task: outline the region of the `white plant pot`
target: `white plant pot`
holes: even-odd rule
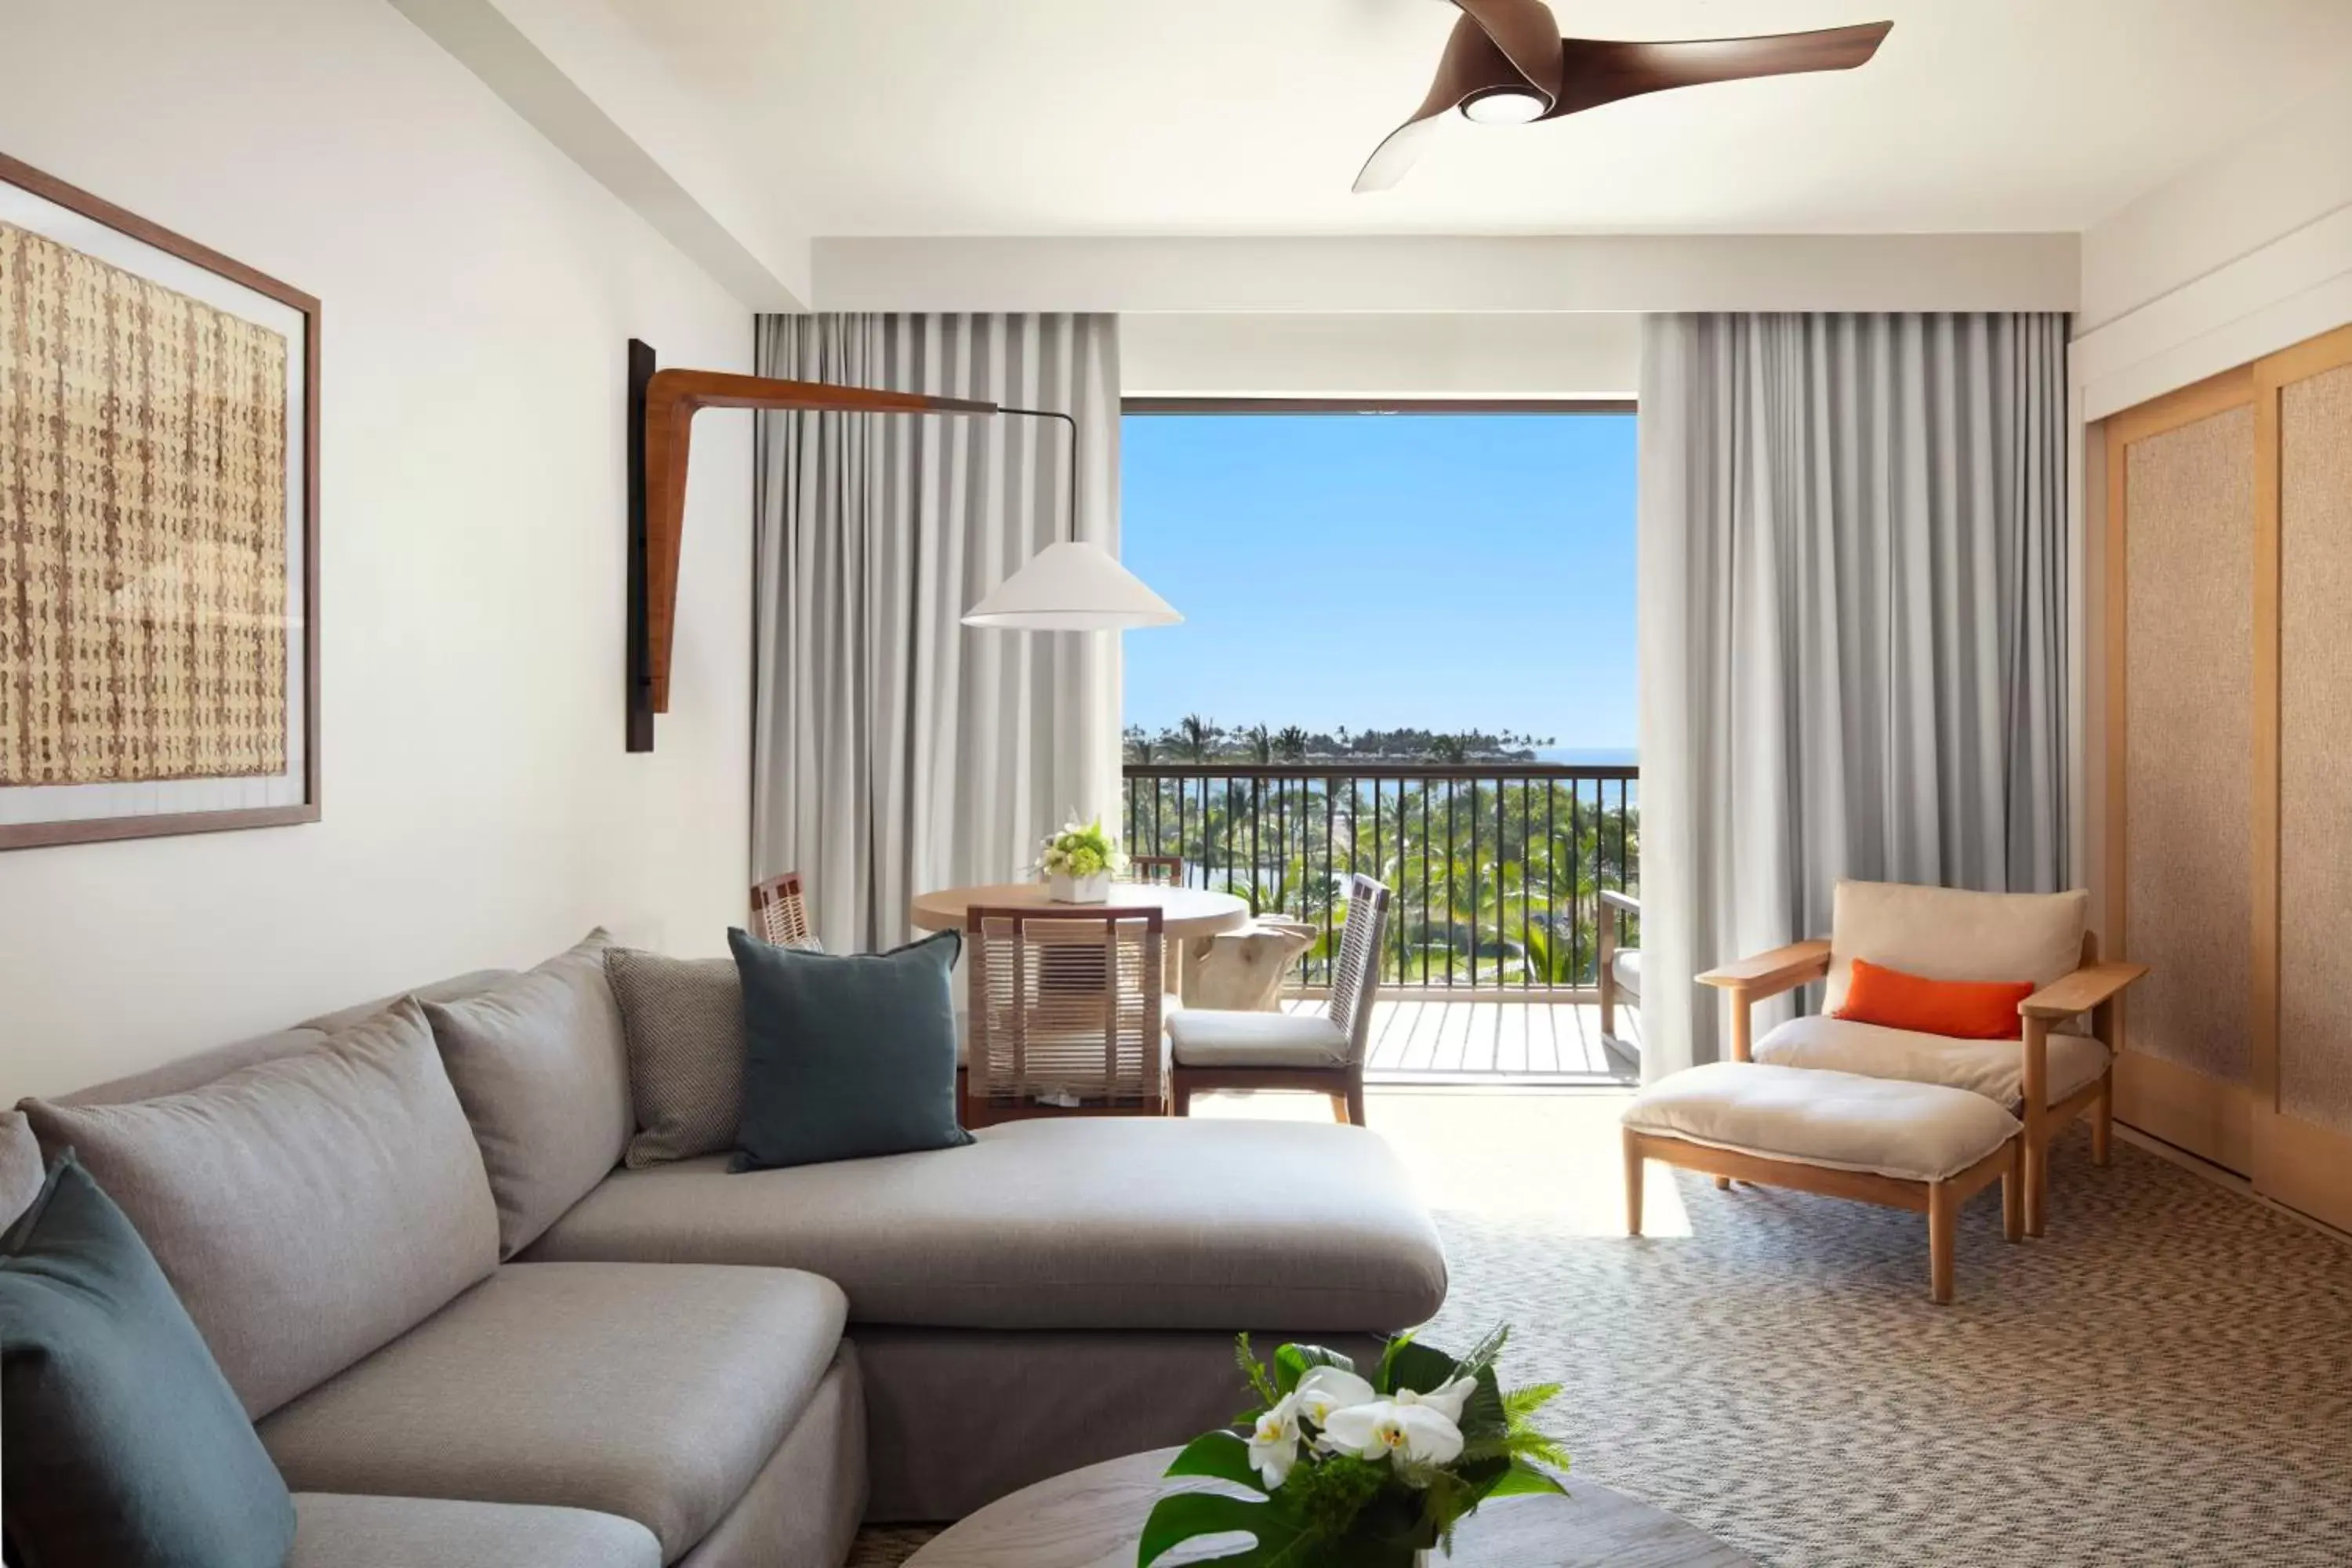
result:
[[[1048,874],[1048,897],[1053,902],[1074,904],[1104,904],[1108,901],[1110,879],[1106,870],[1082,879],[1059,872]]]

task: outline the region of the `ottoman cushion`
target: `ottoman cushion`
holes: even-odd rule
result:
[[[2018,1120],[1983,1095],[1937,1085],[1759,1063],[1723,1062],[1701,1066],[1668,1076],[1642,1091],[1621,1115],[1624,1126],[1646,1134],[1670,1137],[1770,1159],[1930,1183],[1958,1173],[1991,1153],[2021,1129]]]

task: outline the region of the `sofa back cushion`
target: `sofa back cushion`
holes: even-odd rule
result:
[[[499,1220],[479,1153],[419,1003],[407,999],[308,1050],[245,1068],[189,1091],[120,1105],[65,1105],[28,1100],[21,1109],[52,1156],[69,1146],[144,1237],[251,1416],[271,1411],[398,1336],[497,1268]]]
[[[128,1076],[79,1089],[59,1098],[66,1104],[116,1104],[149,1100],[197,1088],[240,1068],[310,1050],[332,1035],[377,1015],[410,994],[423,1000],[447,1000],[476,994],[511,976],[511,970],[473,971],[403,993],[349,1006],[285,1029],[219,1046]]]
[[[1841,879],[1835,888],[1830,966],[1822,1011],[1835,1015],[1846,1003],[1853,963],[1857,957],[1930,980],[2031,982],[2037,989],[2074,971],[2080,964],[2089,896],[2082,890],[2055,894],[2009,894]]]
[[[43,1186],[45,1176],[44,1163],[37,1142],[21,1112],[0,1111],[0,1233],[5,1233],[32,1204]]]
[[[441,1057],[478,1143],[499,1215],[501,1257],[512,1257],[619,1165],[633,1130],[626,1045],[603,958],[610,940],[601,929],[562,955],[467,999],[424,1004]]]
[[[746,1055],[742,988],[732,958],[684,959],[625,948],[611,948],[605,952],[605,966],[624,1022],[633,1103],[638,1130],[628,1143],[625,1164],[639,1169],[733,1149],[740,1112]]]

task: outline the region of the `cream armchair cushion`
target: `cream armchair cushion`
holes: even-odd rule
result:
[[[2052,983],[2080,965],[2088,907],[2086,890],[2047,895],[1990,893],[1901,884],[1841,880],[1835,889],[1830,963],[1822,1013],[1833,1014],[1843,1003],[1855,957],[1931,979]]]
[[[1822,1069],[1966,1089],[2009,1108],[2023,1104],[2023,1052],[2021,1041],[1958,1038],[1819,1016],[1792,1018],[1769,1032],[1751,1048],[1754,1061],[1789,1068]],[[2099,1078],[2106,1070],[2110,1054],[2100,1042],[2086,1036],[2053,1034],[2048,1040],[2047,1103],[2055,1104]]]

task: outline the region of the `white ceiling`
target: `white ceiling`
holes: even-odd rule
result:
[[[1720,37],[1894,18],[1895,29],[1874,61],[1858,71],[1698,88],[1628,101],[1541,127],[1475,127],[1461,121],[1397,191],[1354,197],[1349,183],[1374,143],[1420,100],[1456,11],[1440,0],[613,0],[621,14],[818,236],[940,235],[2034,231],[2080,229],[2337,79],[2352,61],[2352,0],[1553,0],[1563,31],[1599,37]]]

